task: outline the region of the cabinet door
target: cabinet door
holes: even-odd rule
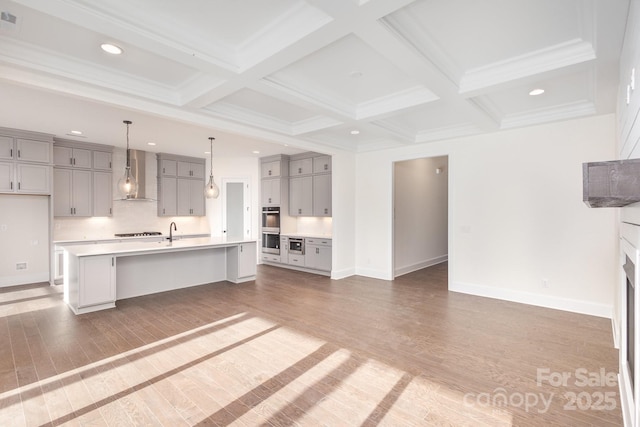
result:
[[[324,174],[322,175],[317,175],[313,176],[313,216],[332,216],[332,199],[331,178],[331,174]]]
[[[160,186],[159,190],[160,198],[158,202],[158,216],[175,216],[177,212],[177,179],[170,177],[162,177],[160,180]]]
[[[72,216],[72,180],[73,178],[71,169],[54,168],[53,190],[54,212],[54,216],[59,217],[63,217]]]
[[[92,216],[92,172],[83,170],[73,170],[72,200],[73,212],[73,216]]]
[[[51,163],[51,144],[47,142],[24,139],[16,139],[17,159],[23,161],[47,163]]]
[[[50,179],[50,175],[51,167],[43,165],[26,164],[16,163],[18,188],[17,191],[21,193],[38,194],[51,194]]]
[[[266,180],[262,180],[261,184],[262,188],[262,206],[279,206],[281,198],[281,179],[268,179]]]
[[[313,173],[323,173],[331,171],[331,156],[320,156],[313,158]]]
[[[93,216],[112,216],[112,204],[113,194],[112,173],[108,172],[103,172],[93,171]]]
[[[88,169],[92,168],[92,150],[74,148],[72,153],[73,159],[73,166],[75,167]]]
[[[205,176],[205,165],[200,163],[192,163],[191,166],[192,175],[190,176],[193,178],[203,179]]]
[[[163,175],[172,176],[176,176],[177,172],[177,161],[173,160],[163,159],[161,162],[161,174]]]
[[[278,159],[278,161],[268,162],[262,163],[261,168],[261,178],[279,177],[282,174],[280,173],[281,167],[281,163]]]
[[[0,136],[0,159],[13,159],[14,155],[14,139],[10,137]]]
[[[54,163],[56,166],[69,167],[73,166],[73,152],[72,148],[68,147],[54,145],[53,149],[53,153]]]
[[[325,271],[330,271],[331,269],[332,248],[329,246],[311,245],[307,244],[306,248],[305,257],[305,266],[313,269]]]
[[[116,301],[116,286],[115,263],[115,257],[108,255],[103,256],[90,256],[80,258],[79,275],[79,308],[112,302]]]
[[[313,169],[313,161],[312,157],[307,159],[302,159],[290,161],[290,165],[289,170],[290,176],[294,176],[307,175],[312,173]]]
[[[112,171],[112,153],[99,151],[93,151],[93,168],[108,171]]]
[[[238,271],[238,278],[253,276],[256,274],[256,267],[257,263],[256,254],[256,243],[254,242],[239,244]]]
[[[313,181],[311,176],[292,178],[289,181],[290,185],[289,190],[289,214],[292,216],[311,216],[313,212],[312,205],[313,207],[313,198],[312,194],[313,188]]]
[[[13,174],[13,170],[14,164],[11,162],[0,162],[0,192],[14,192]]]
[[[187,179],[177,179],[177,216],[186,216],[190,215],[191,209],[191,180]]]
[[[197,216],[205,216],[205,207],[204,186],[202,180],[189,180],[190,184],[190,215]]]

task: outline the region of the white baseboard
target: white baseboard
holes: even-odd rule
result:
[[[395,277],[397,277],[416,271],[435,265],[448,261],[448,254],[447,254],[433,258],[417,263],[408,266],[397,268],[394,273]]]
[[[614,316],[613,315],[611,319],[612,325],[612,330],[613,336],[614,348],[619,349],[619,327]]]
[[[480,285],[455,282],[451,282],[449,289],[451,291],[474,295],[521,303],[583,314],[612,319],[613,307],[610,305],[578,300],[561,298],[552,296],[535,294],[526,292]]]
[[[27,275],[12,276],[8,276],[0,277],[0,287],[6,287],[45,282],[50,282],[49,272],[43,272],[41,273],[35,273]]]
[[[389,271],[385,270],[378,270],[370,268],[356,268],[355,274],[367,277],[384,280],[393,280]]]
[[[331,279],[337,280],[346,278],[355,275],[355,268],[353,267],[349,267],[351,268],[347,268],[339,270],[332,270],[331,273]]]

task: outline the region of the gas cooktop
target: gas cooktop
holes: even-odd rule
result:
[[[113,235],[116,237],[128,237],[147,236],[159,236],[163,234],[161,232],[153,231],[144,231],[146,232],[142,232],[122,233],[117,233]]]

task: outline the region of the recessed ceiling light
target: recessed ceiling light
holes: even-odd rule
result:
[[[155,146],[157,144],[154,142],[148,142],[147,145],[151,146]]]
[[[75,130],[71,130],[70,133],[74,135],[82,135],[83,132],[81,131]]]
[[[534,96],[540,95],[544,93],[546,91],[543,89],[538,88],[538,89],[531,90],[529,93],[529,95]]]
[[[211,154],[211,152],[209,151],[205,151],[204,154]]]
[[[123,52],[122,48],[119,47],[115,45],[107,43],[105,43],[101,45],[102,50],[106,52],[114,55],[118,55],[122,53]]]
[[[350,77],[355,79],[360,78],[363,76],[363,73],[359,71],[352,71],[349,75]]]
[[[260,154],[260,151],[255,150],[251,152],[254,154]]]
[[[357,135],[361,132],[358,130],[352,130],[350,131],[351,135]]]

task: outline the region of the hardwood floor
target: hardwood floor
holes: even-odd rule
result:
[[[62,301],[62,286],[34,285],[0,289],[0,426],[240,425],[416,426],[420,425],[521,426],[587,426],[622,425],[617,379],[617,351],[613,347],[610,320],[447,292],[447,264],[441,264],[388,282],[355,276],[337,282],[321,276],[259,265],[257,281],[236,285],[224,282],[116,302],[118,308],[75,317]],[[591,374],[590,385],[584,385],[584,374]],[[608,373],[615,383],[604,384]],[[568,380],[556,382],[563,373]]]

